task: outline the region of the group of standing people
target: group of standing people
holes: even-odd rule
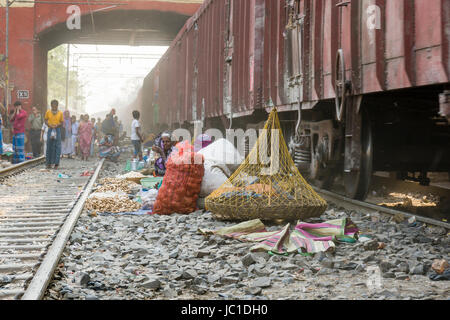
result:
[[[100,117],[98,121],[94,118],[90,119],[89,115],[85,114],[80,116],[79,120],[67,110],[63,112],[58,110],[59,104],[57,100],[51,100],[51,109],[47,111],[43,117],[34,106],[30,115],[24,110],[20,101],[14,102],[14,109],[10,111],[8,119],[12,123],[13,131],[12,143],[13,149],[12,163],[15,164],[25,161],[25,137],[26,123],[29,122],[29,138],[34,158],[40,157],[43,146],[43,152],[46,157],[46,162],[47,168],[58,168],[61,157],[73,158],[78,155],[84,160],[88,160],[89,156],[94,156],[94,147],[96,139],[100,140],[101,136]],[[0,160],[3,152],[1,124],[2,118],[0,115]],[[0,105],[0,112],[5,113],[6,109]]]
[[[83,160],[87,161],[89,157],[94,155],[94,149],[95,141],[98,141],[100,157],[116,162],[120,154],[118,142],[124,132],[122,125],[115,114],[115,109],[112,109],[103,122],[99,119],[91,118],[86,114],[80,116],[79,121],[75,115],[71,116],[69,110],[62,111],[58,110],[59,104],[58,100],[51,100],[51,109],[46,111],[44,118],[34,106],[30,115],[23,109],[20,101],[14,102],[14,110],[10,111],[9,119],[13,126],[13,163],[19,163],[25,161],[25,130],[27,120],[29,124],[29,137],[34,158],[41,156],[42,146],[46,161],[46,168],[58,168],[61,157],[73,158],[78,155]],[[170,133],[165,132],[157,136],[154,142],[153,151],[160,156],[156,164],[156,174],[165,175],[165,164],[172,150],[173,144]],[[135,149],[135,155],[142,160],[142,145],[144,141],[139,120],[140,116],[139,111],[133,111],[133,119],[131,131],[131,139]],[[0,118],[0,160],[2,155],[1,118]],[[4,108],[0,104],[1,111],[5,112]]]
[[[120,150],[117,145],[117,142],[121,128],[117,118],[114,118],[115,112],[114,108],[107,116],[105,120],[101,123],[100,119],[90,118],[88,114],[81,115],[78,122],[75,116],[70,116],[70,112],[67,110],[63,113],[57,110],[58,102],[54,99],[51,104],[52,109],[47,111],[45,118],[49,131],[47,133],[43,132],[42,136],[47,138],[47,169],[54,165],[57,169],[60,157],[66,156],[71,159],[76,155],[80,155],[82,160],[87,161],[90,156],[94,156],[94,149],[95,141],[99,140],[99,154],[101,158],[106,158],[116,162],[120,154]],[[47,119],[51,119],[54,117],[60,118],[60,126],[52,127]],[[54,136],[54,141],[50,140]],[[51,133],[55,129],[55,133]],[[56,141],[56,145],[52,144]]]
[[[88,160],[88,157],[94,155],[94,145],[97,138],[97,132],[96,119],[94,118],[90,119],[88,114],[81,115],[78,122],[75,115],[71,116],[69,111],[65,110],[63,114],[64,122],[63,128],[64,126],[62,141],[62,157],[67,156],[68,158],[72,158],[76,155],[80,155],[82,160]]]
[[[86,114],[80,116],[79,120],[67,110],[63,112],[58,110],[58,100],[51,100],[51,109],[46,112],[43,119],[37,108],[32,107],[32,112],[29,117],[19,101],[14,104],[14,109],[10,114],[10,120],[13,124],[13,163],[19,163],[25,161],[25,126],[27,119],[30,125],[30,132],[29,136],[34,157],[40,156],[41,150],[41,143],[43,143],[47,169],[58,168],[61,157],[73,158],[77,155],[81,156],[81,159],[87,161],[89,157],[94,155],[95,140],[99,141],[99,156],[116,162],[120,154],[118,143],[120,136],[123,132],[123,128],[115,113],[113,108],[102,123],[100,119],[91,118]],[[167,161],[176,143],[169,132],[162,132],[156,138],[150,137],[152,148],[158,158],[155,163],[155,174],[159,176],[165,175]],[[131,127],[131,139],[135,150],[134,155],[142,161],[142,146],[144,139],[140,122],[140,115],[139,111],[132,111],[133,121]],[[211,143],[210,137],[199,136],[195,144],[195,149],[200,149]],[[0,119],[0,157],[2,153],[1,136],[1,116]]]
[[[45,132],[52,136],[52,140],[60,136],[60,128],[62,116],[58,114],[57,109],[58,103],[55,99],[51,104],[53,108],[51,109],[57,113],[53,113],[49,110],[46,114],[44,120],[36,107],[33,107],[30,115],[24,110],[21,102],[17,100],[14,104],[12,109],[9,114],[9,120],[12,124],[13,132],[12,142],[13,150],[12,163],[15,164],[20,163],[25,161],[25,138],[26,124],[28,120],[30,125],[29,138],[33,153],[33,157],[39,157],[41,153],[41,143],[43,139],[43,132]],[[2,140],[0,136],[0,157],[3,152]],[[59,161],[52,160],[53,164],[59,165]],[[49,150],[44,147],[44,148],[44,154]],[[52,142],[52,147],[56,148]],[[1,135],[1,125],[0,127],[0,135]],[[51,131],[47,129],[51,127]]]
[[[38,157],[41,153],[41,144],[40,142],[41,130],[43,126],[43,119],[36,107],[32,107],[32,112],[28,117],[28,113],[24,110],[21,101],[16,101],[13,106],[13,108],[10,112],[9,119],[13,126],[13,138],[12,136],[13,154],[12,163],[15,164],[25,161],[25,140],[26,122],[28,121],[30,125],[29,137],[33,153],[33,157]],[[3,153],[2,124],[2,118],[0,115],[0,160]],[[6,109],[1,105],[1,113],[5,113]]]

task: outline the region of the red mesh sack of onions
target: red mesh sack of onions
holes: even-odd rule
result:
[[[169,158],[166,165],[166,173],[164,177],[162,185],[159,190],[157,198],[153,208],[153,213],[157,214],[166,215],[175,213],[188,214],[197,210],[197,201],[204,173],[204,159],[202,155],[194,152],[193,147],[188,141],[184,141],[176,146]]]

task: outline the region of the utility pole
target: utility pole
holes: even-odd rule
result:
[[[5,0],[5,21],[6,25],[5,32],[5,60],[4,89],[4,94],[5,110],[6,114],[5,119],[4,128],[9,128],[10,126],[9,120],[9,116],[10,94],[9,68],[9,6],[12,5],[15,0],[9,1],[10,0]],[[4,141],[11,141],[10,132],[9,130],[6,130],[4,137]]]
[[[67,64],[66,81],[66,98],[65,100],[66,110],[70,109],[68,107],[69,87],[69,75],[70,57],[70,43],[68,43],[67,52]]]
[[[6,31],[5,58],[5,107],[8,113],[9,99],[9,5],[13,3],[8,1],[10,0],[6,0],[6,20]]]

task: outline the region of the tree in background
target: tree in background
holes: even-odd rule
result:
[[[60,109],[66,109],[65,103],[66,93],[66,83],[67,61],[67,45],[65,44],[57,47],[48,52],[48,95],[47,102],[56,99],[60,102]],[[68,103],[71,111],[77,111],[77,113],[84,113],[85,98],[83,94],[83,85],[80,81],[77,70],[69,70],[69,92]]]

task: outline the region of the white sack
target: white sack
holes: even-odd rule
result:
[[[202,149],[198,153],[204,155],[205,162],[208,161],[213,162],[217,165],[221,165],[223,164],[227,165],[229,169],[233,171],[239,167],[244,160],[238,151],[231,142],[225,139],[220,139]]]
[[[208,196],[217,189],[224,183],[228,180],[229,175],[225,173],[221,166],[217,166],[213,161],[205,161],[204,165],[205,171],[204,169],[204,174],[201,186],[201,190],[199,196],[200,198],[204,198]],[[228,170],[227,168],[224,169]]]

